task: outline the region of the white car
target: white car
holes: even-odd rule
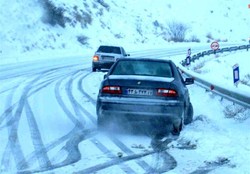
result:
[[[123,47],[117,46],[109,46],[101,45],[95,53],[93,57],[92,66],[92,71],[95,72],[98,68],[98,70],[105,69],[109,69],[118,59],[128,57],[126,56],[130,56],[128,53],[127,55]]]

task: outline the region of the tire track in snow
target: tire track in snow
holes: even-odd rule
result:
[[[75,76],[82,70],[79,70],[69,73],[67,77],[68,78],[62,77],[56,82],[55,87],[54,93],[55,93],[57,101],[68,118],[74,123],[75,127],[66,135],[62,137],[50,144],[46,146],[46,151],[52,150],[52,149],[56,147],[62,143],[66,142],[66,145],[61,149],[67,151],[69,155],[68,155],[64,161],[59,163],[53,164],[47,168],[36,170],[32,170],[37,172],[46,171],[65,166],[77,162],[81,157],[81,155],[78,148],[78,144],[82,141],[89,137],[89,135],[93,135],[95,133],[94,130],[84,130],[84,125],[78,120],[82,121],[80,115],[80,110],[75,106],[76,102],[76,101],[73,96],[72,91],[72,84],[74,80],[76,77]],[[76,114],[73,114],[73,113],[64,102],[60,93],[60,87],[61,87],[64,80],[68,80],[67,81],[64,86],[66,90],[66,94],[68,95],[70,103],[73,105],[73,109]],[[29,161],[33,160],[36,153],[33,153],[29,155]],[[41,150],[38,152],[41,153]],[[74,116],[76,115],[77,117]]]
[[[63,111],[66,115],[71,121],[73,124],[74,122],[75,127],[77,127],[79,129],[83,129],[84,127],[83,123],[80,122],[68,108],[64,101],[63,102],[62,96],[60,92],[60,86],[62,86],[63,79],[64,81],[65,79],[63,78],[61,79],[56,83],[54,91],[56,98],[57,101]],[[72,72],[71,76],[73,74]]]
[[[35,83],[38,79],[39,81],[40,76],[37,77],[26,85],[20,98],[17,105],[17,109],[15,113],[12,117],[14,118],[14,122],[10,125],[6,128],[8,128],[9,138],[8,144],[6,148],[5,152],[11,152],[9,153],[4,153],[5,156],[3,157],[4,159],[9,158],[12,153],[16,166],[17,170],[23,170],[28,168],[29,167],[24,154],[21,147],[18,135],[18,129],[19,121],[21,117],[24,107],[25,103],[27,102],[28,94],[34,82]],[[6,160],[1,160],[4,161]]]
[[[34,84],[41,78],[47,73],[51,71],[52,70],[49,70],[42,73],[26,85],[23,91],[24,91],[18,102],[9,107],[2,115],[0,118],[1,124],[5,119],[6,121],[6,125],[8,129],[9,135],[9,140],[6,147],[2,157],[1,166],[4,166],[4,170],[8,170],[10,157],[12,155],[16,164],[16,168],[20,171],[28,168],[28,163],[25,158],[21,148],[20,143],[18,136],[18,126],[23,110],[24,107],[27,102],[28,97],[32,95],[40,90],[45,87],[53,81],[53,79],[46,83],[44,82],[40,83],[43,85],[31,92],[32,89]],[[9,105],[11,103],[11,99],[14,93],[15,92],[11,92],[7,103]],[[47,158],[44,158],[43,161],[47,161],[44,163],[48,164],[50,163]],[[15,113],[13,116],[13,110],[16,106],[17,108]],[[44,150],[38,155],[44,154]],[[47,155],[45,154],[41,156],[45,157]],[[42,157],[39,157],[39,158],[41,162]],[[41,167],[44,167],[43,163]]]
[[[60,73],[61,74],[57,74],[57,76],[53,77],[52,76],[49,80],[43,81],[42,82],[37,84],[37,86],[40,85],[40,87],[36,87],[38,88],[33,91],[30,91],[28,95],[28,97],[32,96],[32,95],[37,93],[40,90],[46,87],[57,79],[58,79],[58,75],[60,77],[68,76],[68,74],[67,73],[63,75]],[[0,117],[0,125],[1,125],[3,121],[9,117],[10,117],[9,113],[14,109],[15,109],[16,106],[17,108],[18,102],[17,102],[13,104],[9,104],[10,106],[5,107],[7,108]],[[6,126],[8,126],[14,122],[15,121],[13,117],[12,119],[9,119],[9,121],[5,123],[7,124],[4,126],[0,126],[0,130]],[[13,91],[9,93],[11,94],[15,93],[13,92]],[[18,87],[21,85],[19,84],[17,87]],[[58,70],[56,69],[52,71]],[[16,89],[15,87],[13,90]],[[44,73],[46,73],[45,71]]]
[[[68,144],[67,146],[63,147],[62,151],[66,149],[70,153],[72,152],[73,153],[77,152],[76,155],[78,155],[78,150],[79,149],[75,149],[79,143],[92,137],[96,134],[96,132],[92,130],[79,130],[79,128],[78,127],[74,127],[70,132],[56,140],[55,140],[44,146],[46,147],[46,151],[48,152],[51,150],[52,150],[63,143],[67,142]],[[72,158],[68,157],[62,162],[57,163],[53,163],[50,168],[39,169],[31,170],[25,170],[21,172],[32,172],[30,173],[44,172],[59,168],[64,167],[78,161],[74,159],[78,159],[78,157],[76,158]],[[32,152],[27,158],[29,162],[32,161],[39,152]],[[70,147],[74,150],[70,151],[69,147]],[[69,144],[73,141],[72,145]],[[76,143],[76,139],[79,141],[77,142]],[[78,138],[73,138],[75,137],[79,137]]]
[[[52,149],[58,145],[66,141],[66,145],[63,148],[63,150],[67,151],[68,155],[64,161],[60,163],[54,164],[47,169],[44,170],[42,169],[38,171],[45,171],[72,164],[80,160],[81,156],[77,145],[87,137],[90,137],[81,133],[86,131],[84,128],[84,120],[82,120],[79,108],[77,108],[78,105],[72,94],[72,85],[73,81],[76,77],[75,76],[82,70],[78,70],[73,72],[65,79],[64,77],[60,79],[56,82],[54,91],[56,98],[57,101],[63,111],[69,119],[74,125],[75,126],[70,133],[54,142],[47,147],[46,148],[47,151]],[[63,86],[62,84],[64,80],[68,80],[67,81],[65,85],[66,93],[72,106],[74,111],[71,111],[67,105],[65,103],[60,91],[60,87]],[[94,130],[89,131],[94,133]],[[31,159],[34,157],[30,157]]]
[[[96,120],[94,116],[77,101],[73,95],[73,80],[77,78],[79,76],[83,74],[79,74],[79,71],[78,71],[73,75],[77,76],[75,78],[71,78],[67,84],[66,83],[67,94],[69,98],[73,108],[76,115],[77,116],[80,118],[82,118],[81,114],[79,113],[83,112],[85,115],[86,117],[87,115],[88,119],[90,119],[92,123],[96,124]],[[77,84],[79,85],[79,81],[81,81],[80,79]],[[83,76],[83,77],[84,78],[86,75]],[[79,89],[79,86],[78,87]]]
[[[8,172],[10,164],[11,156],[13,153],[11,149],[11,148],[15,147],[12,145],[15,143],[11,143],[11,137],[8,137],[8,141],[9,140],[5,148],[5,150],[3,154],[3,156],[1,160],[1,166],[0,171],[3,172]],[[1,119],[0,121],[6,121],[6,125],[9,122],[14,123],[13,108],[14,107],[11,107],[2,115],[7,117],[5,118],[7,119]],[[12,99],[14,91],[14,89],[13,88],[10,94],[7,98],[7,104],[6,102],[7,108],[11,102],[12,104]],[[11,129],[8,129],[8,133],[10,136]],[[24,158],[24,156],[25,155],[21,154],[22,158]],[[18,163],[17,159],[15,158],[14,158],[17,163]],[[13,136],[12,140],[15,141],[14,137]],[[6,117],[1,117],[4,118]],[[20,150],[20,147],[19,148]]]
[[[30,106],[28,102],[26,102],[25,105],[26,115],[30,131],[31,137],[32,142],[35,150],[36,156],[37,159],[40,167],[43,168],[49,168],[51,167],[51,163],[47,154],[47,152],[43,142],[42,139],[40,131],[38,128],[38,126],[34,115]]]
[[[92,138],[94,139],[91,139],[92,143],[100,150],[105,154],[107,154],[107,157],[111,159],[117,158],[117,155],[114,154],[105,146],[98,140],[96,138]],[[120,165],[118,164],[120,167],[124,172],[125,173],[131,174],[135,174],[138,172],[136,172],[127,165],[128,164],[121,163]],[[88,169],[87,171],[88,173],[92,173],[96,172],[101,169],[103,169],[111,166],[107,165],[108,166],[103,165],[101,166],[104,168],[99,168],[94,166],[94,167]]]
[[[132,156],[136,154],[131,150],[123,143],[120,140],[113,136],[111,137],[112,136],[108,136],[112,141],[113,142],[125,153],[129,156]],[[146,162],[142,160],[138,159],[136,162],[141,168],[148,172],[149,171],[153,171],[154,169]]]
[[[0,80],[3,80],[15,78],[26,76],[32,76],[41,74],[47,71],[47,72],[50,71],[67,69],[73,67],[79,66],[79,64],[65,65],[51,65],[45,66],[41,65],[37,66],[32,66],[29,64],[27,64],[23,66],[13,66],[15,67],[9,66],[5,69],[7,70],[2,70],[2,72],[0,74]],[[12,70],[15,69],[15,71]]]
[[[90,130],[85,131],[81,130],[82,126],[79,126],[80,124],[74,116],[66,106],[60,96],[59,92],[59,88],[62,82],[66,78],[60,76],[60,80],[56,83],[55,88],[56,98],[63,110],[67,115],[74,124],[75,122],[75,128],[66,135],[60,138],[52,143],[48,145],[44,148],[41,148],[29,155],[29,162],[34,161],[35,157],[47,152],[52,149],[56,147],[60,144],[66,141],[66,145],[62,148],[70,154],[63,162],[57,164],[53,164],[53,166],[50,161],[48,166],[45,165],[43,166],[38,170],[33,170],[32,172],[36,171],[40,172],[42,171],[46,171],[71,164],[78,161],[80,159],[81,155],[78,148],[78,144],[85,138],[94,133],[94,131]],[[67,74],[67,77],[71,77],[69,81],[65,86],[66,86],[66,93],[70,95],[71,85],[69,85],[73,82],[74,78],[73,76],[79,72],[80,70]],[[30,172],[27,170],[22,170],[22,172]],[[71,103],[73,102],[70,99]],[[77,110],[76,108],[75,111]]]
[[[9,140],[6,147],[2,157],[1,164],[1,171],[3,171],[8,170],[10,165],[11,155],[14,156],[13,158],[16,159],[17,167],[18,169],[22,170],[22,167],[18,167],[21,166],[25,166],[25,169],[28,165],[28,163],[24,159],[24,155],[21,151],[21,148],[17,145],[16,147],[14,142],[18,142],[17,144],[19,144],[19,142],[18,139],[14,138],[17,140],[11,140],[9,137]],[[17,106],[18,104],[18,102],[12,105],[12,99],[16,89],[16,87],[20,87],[21,84],[19,82],[19,85],[14,88],[11,89],[7,98],[6,107],[7,108],[1,116],[0,119],[0,124],[2,124],[4,120],[5,122],[6,126],[1,126],[0,130],[0,132],[3,128],[8,127],[14,124],[18,124],[18,120],[15,120],[16,117],[14,116],[13,111]],[[10,132],[11,128],[9,130],[9,134],[13,135],[11,137],[17,137],[17,132],[11,131],[13,132]],[[23,157],[22,158],[21,160],[17,160],[18,157],[15,157],[16,154],[19,156]],[[27,94],[29,96],[33,94]],[[24,83],[25,82],[26,84],[26,81],[22,82]]]
[[[94,99],[82,88],[83,80],[91,74],[93,73],[91,72],[88,73],[81,78],[78,82],[78,89],[85,97],[86,95],[86,97],[95,107],[96,103],[96,100]]]
[[[107,162],[102,163],[79,171],[75,172],[75,174],[85,174],[94,173],[107,168],[110,167],[117,165],[134,160],[142,160],[139,158],[147,157],[145,156],[151,155],[155,153],[155,151],[148,151],[148,152],[136,154],[134,154],[119,158],[116,158]],[[147,171],[144,173],[153,173],[151,172]],[[164,173],[162,172],[154,172],[157,173]]]
[[[8,86],[8,88],[6,89],[1,90],[0,93],[1,94],[5,93],[5,92],[13,91],[11,90],[18,88],[16,87],[20,87],[19,86],[21,82],[21,80],[19,83],[13,86]],[[2,83],[4,83],[3,81]],[[12,92],[10,92],[10,93],[11,93]]]

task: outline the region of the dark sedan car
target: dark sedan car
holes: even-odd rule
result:
[[[184,81],[177,67],[172,61],[168,60],[143,58],[123,58],[125,59],[120,59],[114,64],[106,75],[105,75],[100,87],[98,96],[96,109],[98,118],[97,121],[99,127],[102,127],[110,123],[123,124],[137,122],[147,123],[160,132],[165,134],[169,130],[174,134],[179,134],[182,128],[183,124],[187,124],[191,122],[193,117],[193,108],[189,97],[189,93],[186,85],[192,84],[194,82],[192,78],[188,78]]]

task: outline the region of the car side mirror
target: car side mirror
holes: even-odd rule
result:
[[[192,78],[186,78],[185,81],[185,85],[190,85],[194,83],[194,79]]]
[[[107,78],[107,74],[104,74],[103,79]]]

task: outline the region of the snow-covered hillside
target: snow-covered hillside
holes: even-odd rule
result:
[[[181,0],[175,1],[157,0],[123,0],[119,1],[111,0],[74,0],[70,1],[66,0],[17,0],[3,1],[0,2],[0,53],[1,61],[8,59],[23,61],[18,58],[22,54],[28,55],[35,59],[39,58],[38,54],[43,54],[45,50],[54,56],[78,54],[92,53],[100,44],[121,45],[130,50],[136,49],[137,45],[142,45],[148,48],[161,46],[171,44],[169,36],[168,27],[170,23],[175,22],[183,24],[187,29],[185,36],[185,40],[190,41],[199,41],[203,43],[207,43],[213,40],[219,40],[222,42],[247,42],[249,35],[250,21],[248,20],[250,16],[250,9],[248,9],[249,0],[212,0],[208,1],[192,0]]]

